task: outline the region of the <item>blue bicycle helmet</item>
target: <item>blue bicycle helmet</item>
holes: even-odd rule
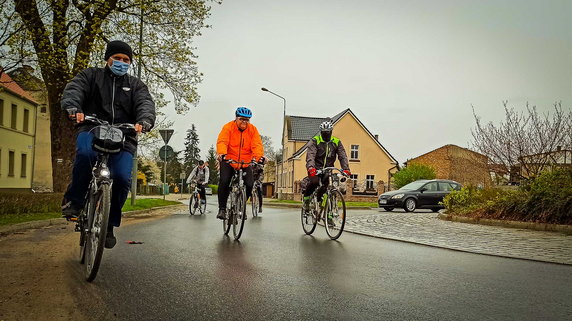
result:
[[[251,110],[246,107],[238,107],[236,110],[235,115],[238,117],[245,117],[250,118],[252,117],[252,113]]]

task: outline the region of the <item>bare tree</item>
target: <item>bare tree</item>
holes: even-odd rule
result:
[[[552,113],[539,114],[535,106],[526,105],[526,111],[519,112],[513,108],[508,107],[508,101],[504,101],[505,120],[496,125],[491,122],[483,124],[473,105],[473,114],[475,118],[476,126],[471,130],[473,138],[473,148],[488,157],[492,166],[497,174],[510,175],[519,179],[536,177],[542,171],[549,166],[553,152],[561,148],[572,149],[572,111],[563,109],[561,103],[555,103]]]
[[[150,0],[0,0],[0,72],[8,72],[12,69],[25,64],[33,67],[45,84],[50,108],[54,191],[63,191],[67,184],[74,152],[73,127],[59,107],[59,100],[67,82],[80,71],[91,65],[102,64],[102,51],[109,40],[121,39],[133,45],[137,63],[144,61],[140,65],[143,79],[149,86],[158,106],[163,106],[167,103],[161,90],[168,89],[173,95],[177,111],[184,112],[199,101],[197,86],[202,77],[197,67],[192,39],[200,34],[201,28],[208,27],[203,23],[209,15],[210,8],[204,0],[172,0],[168,1]],[[144,34],[141,50],[137,44],[140,30]],[[142,30],[140,21],[144,21]]]

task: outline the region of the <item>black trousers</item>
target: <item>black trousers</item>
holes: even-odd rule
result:
[[[321,179],[322,181],[322,187],[320,191],[318,191],[318,200],[320,200],[325,191],[326,187],[329,185],[329,181],[326,177],[315,175],[317,176],[309,176],[309,182],[304,192],[304,197],[310,196],[315,190],[319,185],[320,181]]]
[[[234,175],[235,169],[226,162],[221,162],[220,167],[220,176],[218,188],[218,197],[219,209],[226,209],[226,205],[230,191],[229,187],[232,176]],[[245,172],[244,181],[246,188],[246,198],[248,199],[251,195],[254,182],[252,169],[249,167],[243,169],[243,172]]]
[[[198,185],[199,193],[201,200],[206,200],[206,194],[205,187],[205,183],[202,183]]]

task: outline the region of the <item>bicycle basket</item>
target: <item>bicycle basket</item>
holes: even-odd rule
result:
[[[123,146],[124,142],[124,137],[123,133],[120,129],[109,126],[98,126],[93,129],[94,138],[93,143],[93,148],[99,151],[107,153],[116,153],[120,152]]]

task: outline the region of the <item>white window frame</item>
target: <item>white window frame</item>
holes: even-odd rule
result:
[[[350,160],[359,160],[359,145],[351,145],[350,148]],[[354,158],[354,154],[355,152],[355,156]]]
[[[366,175],[366,190],[373,189],[375,189],[375,175]]]

